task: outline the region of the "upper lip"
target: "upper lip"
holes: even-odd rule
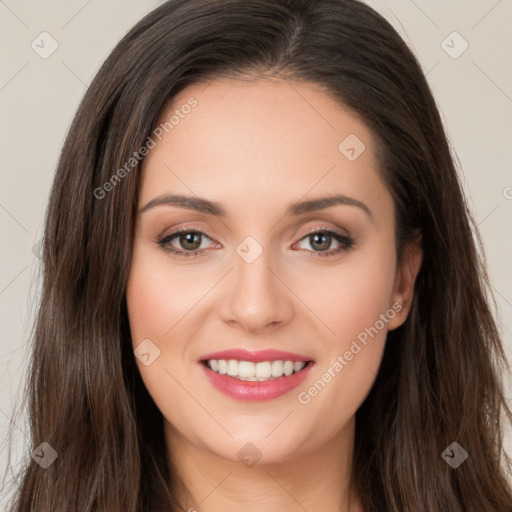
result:
[[[295,353],[288,352],[271,349],[267,349],[258,351],[252,351],[244,349],[230,349],[225,351],[213,352],[200,357],[198,362],[214,359],[218,360],[220,359],[227,360],[231,359],[243,361],[256,362],[261,362],[279,360],[297,362],[303,362],[312,361],[312,359]]]

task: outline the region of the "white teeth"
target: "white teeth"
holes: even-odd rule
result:
[[[227,361],[225,360],[218,360],[218,367],[218,373],[222,374],[226,374],[227,372]],[[211,361],[215,361],[216,363],[217,361],[213,360],[211,360],[210,363],[210,367],[213,371],[215,369],[211,366]]]
[[[277,360],[272,362],[271,369],[271,373],[273,377],[278,377],[282,375],[283,373],[283,361]]]
[[[246,361],[240,361],[238,364],[238,376],[241,378],[253,378],[255,375],[255,367],[254,363]]]
[[[235,360],[228,360],[227,363],[227,375],[232,376],[237,376],[238,374],[238,362]]]
[[[300,371],[305,367],[306,363],[302,362],[285,361],[279,360],[254,363],[249,361],[240,361],[232,359],[228,360],[217,360],[213,359],[206,362],[210,369],[220,374],[227,375],[246,381],[264,381],[285,376],[291,375]]]
[[[268,361],[264,362],[258,362],[256,365],[255,373],[255,377],[259,378],[270,378],[272,375],[272,363]]]
[[[303,362],[294,362],[293,364],[293,368],[295,372],[296,373],[302,369],[305,365],[305,363]]]

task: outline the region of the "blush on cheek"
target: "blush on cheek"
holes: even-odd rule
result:
[[[197,298],[197,293],[186,292],[194,288],[181,281],[176,270],[169,277],[169,270],[161,266],[153,259],[147,260],[144,264],[139,260],[135,259],[132,265],[132,270],[130,274],[126,293],[128,312],[133,341],[135,345],[139,339],[149,338],[162,339],[177,321],[186,313]]]
[[[163,326],[161,309],[163,302],[158,296],[158,283],[150,276],[145,276],[136,272],[131,275],[126,294],[127,296],[127,306],[130,326],[132,337],[132,341],[135,346],[143,340],[147,338],[152,339],[160,337],[162,333]]]
[[[322,317],[326,324],[330,326],[342,343],[355,338],[368,329],[374,331],[373,327],[389,307],[389,299],[391,292],[392,283],[391,279],[382,279],[381,274],[376,271],[374,280],[370,271],[369,272],[355,273],[343,280],[343,286],[338,286],[334,292],[327,295],[328,301],[324,300],[321,307],[317,306],[318,311],[322,312]],[[382,325],[378,323],[378,331],[386,331],[388,324]],[[380,277],[380,281],[376,280]]]

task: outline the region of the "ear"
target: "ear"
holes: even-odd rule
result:
[[[416,232],[414,239],[406,244],[404,247],[401,260],[397,266],[390,307],[397,312],[393,319],[388,322],[388,330],[396,329],[404,323],[410,311],[414,295],[414,284],[422,263],[423,253],[421,245],[421,233]]]

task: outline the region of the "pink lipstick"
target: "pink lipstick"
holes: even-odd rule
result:
[[[259,351],[252,351],[241,349],[233,349],[204,355],[198,360],[210,383],[217,389],[229,397],[241,400],[263,401],[280,397],[300,385],[305,379],[314,365],[314,361],[310,358],[298,354],[270,349]]]

